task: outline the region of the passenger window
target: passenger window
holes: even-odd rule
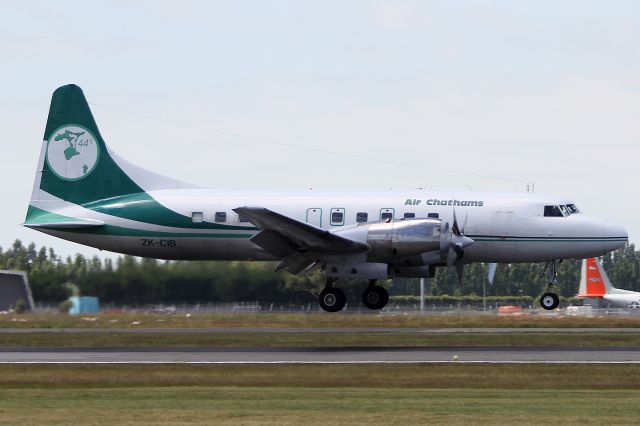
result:
[[[563,213],[562,212],[558,206],[545,206],[544,209],[544,216],[547,217],[564,217]]]
[[[239,214],[238,219],[240,223],[249,222],[248,218],[246,216],[240,215]]]
[[[358,212],[356,215],[356,222],[360,223],[369,221],[368,220],[368,213],[366,212]]]
[[[216,212],[215,215],[214,220],[215,218],[215,222],[226,222],[226,212]]]
[[[203,212],[192,212],[192,222],[195,223],[199,223],[203,222]]]
[[[331,226],[340,226],[344,225],[344,208],[332,208],[331,211],[330,218],[330,222]]]
[[[406,219],[415,218],[415,213],[404,213],[404,216],[402,216]]]
[[[394,215],[394,209],[386,208],[380,210],[380,219],[383,220],[389,220],[393,219]]]
[[[437,213],[428,213],[427,217],[430,218],[439,218],[439,214]]]

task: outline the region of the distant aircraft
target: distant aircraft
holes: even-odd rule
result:
[[[461,282],[464,264],[475,262],[549,262],[549,281],[540,303],[546,309],[556,309],[560,298],[550,289],[556,282],[556,264],[561,259],[602,255],[625,245],[627,238],[626,230],[610,221],[582,214],[571,200],[561,197],[531,193],[463,191],[351,191],[240,191],[206,188],[172,179],[140,168],[119,157],[105,145],[83,93],[77,85],[67,85],[57,89],[53,95],[32,194],[24,225],[51,235],[101,249],[133,255],[163,259],[203,260],[253,260],[280,261],[277,269],[297,274],[320,268],[326,275],[326,285],[319,297],[320,307],[335,313],[346,305],[345,293],[333,284],[339,278],[358,278],[371,280],[363,295],[363,304],[371,309],[382,309],[388,302],[388,292],[375,282],[392,277],[433,277],[436,267],[454,267]],[[152,141],[135,141],[146,145],[150,157],[163,147]],[[175,161],[190,161],[189,155],[201,154],[178,149]],[[432,162],[443,158],[443,147],[434,145]],[[239,163],[243,158],[228,158]],[[331,163],[322,165],[330,171]]]
[[[604,268],[596,258],[583,259],[581,274],[581,278],[578,297],[604,300],[616,306],[623,307],[640,308],[640,292],[625,290],[613,287]]]

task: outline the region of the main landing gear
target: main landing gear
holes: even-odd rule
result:
[[[553,286],[557,285],[557,266],[558,262],[555,260],[553,260],[548,263],[549,279],[546,289],[546,292],[541,296],[540,300],[540,304],[544,310],[552,310],[556,309],[559,305],[560,300],[559,297],[556,293],[551,291]]]
[[[328,312],[337,312],[343,309],[346,304],[346,297],[344,293],[341,289],[333,287],[333,285],[337,279],[335,278],[327,278],[325,287],[321,292],[319,296],[319,303],[321,308]],[[387,290],[380,286],[376,285],[376,280],[370,280],[368,286],[363,293],[362,300],[364,305],[368,308],[374,310],[378,310],[383,308],[388,304],[389,297]]]
[[[334,278],[327,278],[325,287],[322,291],[319,296],[319,301],[320,307],[324,310],[328,312],[337,312],[343,309],[346,304],[346,297],[344,293],[341,289],[333,287],[333,283],[337,280]]]
[[[389,299],[389,295],[386,289],[382,287],[375,285],[377,280],[370,280],[368,286],[363,293],[362,300],[363,304],[368,308],[374,310],[378,310],[384,308],[387,304]]]

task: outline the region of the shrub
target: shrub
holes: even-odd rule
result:
[[[27,309],[27,305],[24,299],[21,298],[17,300],[15,304],[14,310],[16,314],[23,314],[26,310]]]
[[[60,303],[58,308],[60,313],[68,314],[73,305],[71,301],[70,300],[66,300]]]

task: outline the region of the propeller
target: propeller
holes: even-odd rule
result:
[[[459,283],[463,284],[463,271],[464,265],[462,261],[464,254],[464,249],[474,243],[472,239],[465,236],[464,231],[467,221],[467,217],[466,212],[464,221],[461,228],[458,224],[455,208],[453,210],[453,217],[454,219],[449,238],[449,247],[447,253],[447,266],[449,271],[454,265],[455,267]],[[448,223],[444,228],[448,230]]]

